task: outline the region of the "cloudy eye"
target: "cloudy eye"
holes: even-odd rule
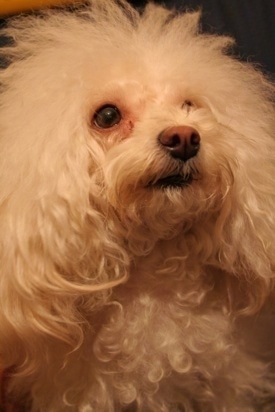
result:
[[[117,107],[113,105],[105,105],[101,107],[95,112],[93,119],[94,124],[99,128],[101,128],[105,129],[110,128],[120,123],[122,117]]]

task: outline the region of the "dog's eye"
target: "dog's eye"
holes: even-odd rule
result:
[[[182,108],[188,110],[186,111],[190,111],[191,108],[195,106],[194,105],[190,100],[185,100],[182,106]]]
[[[97,110],[96,111],[93,118],[93,121],[96,126],[100,128],[104,128],[105,129],[110,128],[116,125],[120,122],[122,117],[117,107],[113,105],[106,105],[102,107],[101,107]]]

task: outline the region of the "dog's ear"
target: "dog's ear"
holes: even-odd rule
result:
[[[93,35],[98,29],[88,21],[85,14],[76,16],[72,13],[57,13],[53,12],[44,14],[41,18],[30,17],[14,19],[5,32],[12,41],[1,52],[10,64],[0,72],[1,91],[0,110],[0,258],[0,352],[6,360],[6,366],[13,365],[20,356],[20,346],[15,344],[16,339],[27,349],[36,353],[36,337],[47,334],[76,346],[81,342],[84,322],[81,307],[91,310],[96,306],[104,304],[113,286],[125,281],[128,257],[108,226],[104,201],[98,194],[102,187],[92,177],[104,151],[92,136],[88,125],[90,93],[93,76],[91,67],[85,63],[94,61]],[[85,24],[89,25],[90,31],[85,39]],[[81,60],[75,55],[80,50]],[[89,45],[87,56],[85,43]]]
[[[93,188],[89,173],[90,164],[88,152],[80,141],[82,133],[72,133],[68,124],[60,119],[60,126],[51,130],[46,125],[39,130],[35,130],[35,120],[38,115],[29,107],[30,115],[25,124],[16,125],[16,112],[11,117],[6,112],[5,131],[1,138],[0,183],[1,200],[0,205],[0,330],[1,353],[9,352],[12,340],[17,336],[30,348],[36,342],[30,338],[36,334],[48,334],[78,345],[82,332],[80,325],[81,311],[79,301],[85,302],[88,295],[90,310],[106,301],[111,288],[125,279],[125,273],[122,268],[127,260],[120,247],[109,234],[107,226],[93,193]],[[36,141],[30,142],[30,133]],[[51,122],[50,116],[46,121]]]
[[[46,125],[39,130],[34,131],[36,114],[35,109],[25,124],[15,126],[16,116],[7,116],[5,123],[5,133],[1,136],[0,186],[1,199],[0,210],[0,350],[3,355],[9,353],[15,347],[14,340],[19,339],[31,351],[36,344],[35,335],[47,334],[66,341],[72,345],[77,345],[81,342],[83,321],[81,313],[81,302],[92,310],[95,306],[104,304],[112,287],[125,280],[125,266],[127,259],[122,250],[108,232],[107,225],[93,193],[93,187],[89,173],[90,164],[88,152],[80,142],[82,133],[72,133],[67,123],[60,120],[60,126],[51,130]],[[37,141],[30,144],[30,132]],[[12,351],[12,356],[20,356],[19,348],[16,353]],[[10,364],[16,363],[16,359],[11,358]],[[51,124],[51,117],[46,120]]]
[[[211,110],[220,124],[227,149],[227,161],[232,171],[233,184],[224,200],[223,213],[216,222],[216,238],[221,239],[220,260],[232,265],[236,274],[248,280],[247,286],[256,307],[263,303],[266,297],[274,287],[275,271],[275,244],[273,240],[275,231],[275,186],[274,182],[275,170],[275,110],[272,101],[274,97],[275,87],[262,74],[249,65],[242,64],[232,60],[228,65],[227,78],[222,80],[224,93],[213,94],[208,102]]]
[[[101,205],[97,198],[99,188],[92,178],[92,173],[95,168],[98,147],[95,142],[89,145],[90,135],[81,111],[81,104],[76,100],[66,105],[69,96],[51,92],[48,87],[42,91],[34,77],[44,78],[41,73],[36,74],[36,67],[27,62],[19,77],[11,79],[11,87],[6,83],[1,99],[0,121],[1,125],[0,153],[0,353],[11,359],[6,366],[15,363],[21,352],[14,342],[18,340],[35,353],[36,336],[47,334],[75,345],[81,342],[83,321],[81,313],[81,303],[92,309],[97,305],[104,304],[113,286],[125,280],[125,266],[128,260],[122,248],[111,235],[104,217],[104,201]],[[19,75],[17,69],[10,67],[1,75],[4,80],[15,72]]]

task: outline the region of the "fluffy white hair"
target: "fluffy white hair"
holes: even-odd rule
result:
[[[89,0],[86,5],[71,12],[65,9],[46,11],[42,15],[14,18],[5,32],[14,41],[1,51],[8,65],[1,71],[0,130],[0,364],[6,375],[5,394],[32,412],[134,412],[199,412],[252,412],[272,408],[275,390],[274,379],[263,356],[252,351],[254,337],[247,342],[237,319],[258,315],[273,291],[275,255],[275,159],[273,87],[259,71],[228,56],[226,52],[232,42],[230,38],[199,34],[198,25],[199,13],[178,14],[151,3],[141,14],[122,0]],[[182,125],[194,128],[201,138],[199,153],[185,162],[173,159],[159,144],[158,137],[163,130]],[[106,104],[117,107],[122,118],[112,127],[99,127],[94,118]],[[186,182],[180,187],[158,185],[159,180],[180,172]]]

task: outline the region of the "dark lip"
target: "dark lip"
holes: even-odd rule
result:
[[[168,188],[182,188],[191,184],[193,180],[193,178],[191,174],[185,175],[176,174],[174,175],[170,175],[162,178],[153,183],[152,186],[154,187],[163,189]]]

